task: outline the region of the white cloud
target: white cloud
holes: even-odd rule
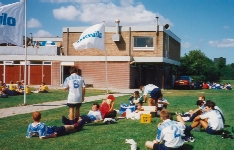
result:
[[[27,22],[27,27],[30,28],[35,28],[43,26],[41,24],[37,19],[32,18],[28,21]]]
[[[113,25],[115,19],[119,19],[120,21],[120,25],[126,26],[127,25],[143,25],[156,24],[156,20],[155,17],[159,15],[159,24],[164,24],[168,23],[168,24],[172,25],[172,23],[159,14],[154,13],[145,9],[144,5],[140,4],[139,4],[135,6],[127,5],[129,6],[116,6],[115,4],[111,3],[106,4],[100,3],[96,4],[82,5],[82,12],[79,19],[84,22],[89,22],[93,24],[103,21],[105,21],[107,25]],[[105,12],[102,11],[105,10]],[[104,13],[105,15],[102,14]]]
[[[188,48],[192,45],[188,42],[184,42],[183,44],[183,41],[181,45],[183,49],[184,48]]]
[[[53,11],[54,17],[61,20],[61,19],[68,20],[73,20],[90,23],[91,24],[95,24],[104,21],[106,25],[114,25],[116,19],[120,19],[120,25],[122,26],[135,25],[135,26],[140,25],[145,25],[156,24],[156,18],[154,17],[158,16],[159,18],[159,25],[163,25],[168,24],[173,27],[173,25],[170,21],[170,20],[164,17],[160,14],[156,13],[146,10],[145,6],[140,3],[136,5],[133,4],[133,0],[130,0],[126,1],[122,0],[120,6],[118,6],[110,2],[108,3],[80,3],[79,8],[77,8],[71,5],[66,7],[62,7],[58,9],[54,9]]]
[[[2,6],[3,5],[0,1],[0,6]]]
[[[52,37],[52,34],[44,30],[39,30],[38,32],[34,33],[33,37]]]
[[[226,38],[228,39],[223,39],[220,41],[209,41],[209,45],[216,47],[234,47],[234,39]]]
[[[54,17],[60,20],[64,19],[65,20],[76,20],[78,16],[80,13],[81,12],[74,7],[75,6],[69,5],[71,6],[63,7],[62,7],[58,9],[54,9],[53,12]]]

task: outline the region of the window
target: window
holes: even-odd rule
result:
[[[44,61],[43,64],[47,64],[48,65],[52,63],[48,61]]]
[[[43,63],[40,61],[31,61],[31,64],[35,65],[33,64],[38,65]]]
[[[145,36],[146,37],[140,36],[142,37],[134,37],[134,46],[133,50],[154,50],[154,39],[153,37],[149,37]]]
[[[165,46],[165,57],[168,58],[169,56],[169,35],[167,33],[165,36],[165,42],[164,40]]]

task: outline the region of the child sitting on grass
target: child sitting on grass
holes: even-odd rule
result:
[[[129,103],[129,105],[136,105],[138,110],[141,110],[143,104],[144,98],[143,96],[140,96],[139,91],[134,91],[133,95],[129,97],[128,101]]]
[[[150,149],[157,150],[168,150],[170,149],[179,150],[183,149],[184,139],[183,141],[184,131],[186,127],[183,123],[184,122],[179,122],[170,120],[170,115],[168,111],[169,110],[162,110],[160,113],[160,119],[163,121],[157,125],[157,135],[155,140],[153,141],[146,141],[145,146]],[[194,139],[193,140],[194,142]]]
[[[26,134],[26,138],[31,138],[35,136],[39,136],[40,139],[55,138],[55,137],[65,135],[70,133],[73,132],[77,131],[82,130],[83,127],[85,122],[83,121],[85,120],[80,120],[79,122],[74,124],[75,125],[66,125],[58,127],[56,126],[49,127],[51,126],[46,126],[46,124],[40,122],[41,118],[41,113],[38,111],[36,111],[32,113],[32,115],[33,123],[30,123],[28,126],[27,132]]]
[[[169,103],[163,96],[163,94],[161,94],[161,96],[158,100],[158,115],[160,112],[161,111],[165,109],[167,109],[167,105],[169,105]]]

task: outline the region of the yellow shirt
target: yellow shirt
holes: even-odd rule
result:
[[[48,93],[48,89],[49,90],[47,85],[43,85],[45,86],[41,86],[41,90],[43,91],[47,91]]]
[[[13,90],[12,91],[16,89],[16,86],[13,84],[9,84],[9,90]]]
[[[30,94],[31,92],[30,88],[27,86],[26,89],[26,94]]]

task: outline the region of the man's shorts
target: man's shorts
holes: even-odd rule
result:
[[[206,129],[206,132],[209,134],[220,134],[224,131],[222,130],[217,130],[219,131],[213,130],[209,125]]]
[[[153,146],[153,150],[183,150],[183,146],[182,146],[178,148],[171,148],[167,147],[163,144],[154,144]]]
[[[67,103],[68,108],[69,107],[73,107],[74,109],[74,107],[79,108],[81,107],[82,103],[74,103],[76,104],[72,103]]]
[[[162,96],[161,90],[159,88],[155,88],[151,91],[150,96],[150,98],[154,98],[152,99],[157,100]]]
[[[51,129],[58,134],[56,135],[58,136],[62,136],[68,134],[68,132],[66,132],[66,130],[64,126],[56,127],[58,126],[52,126]]]

